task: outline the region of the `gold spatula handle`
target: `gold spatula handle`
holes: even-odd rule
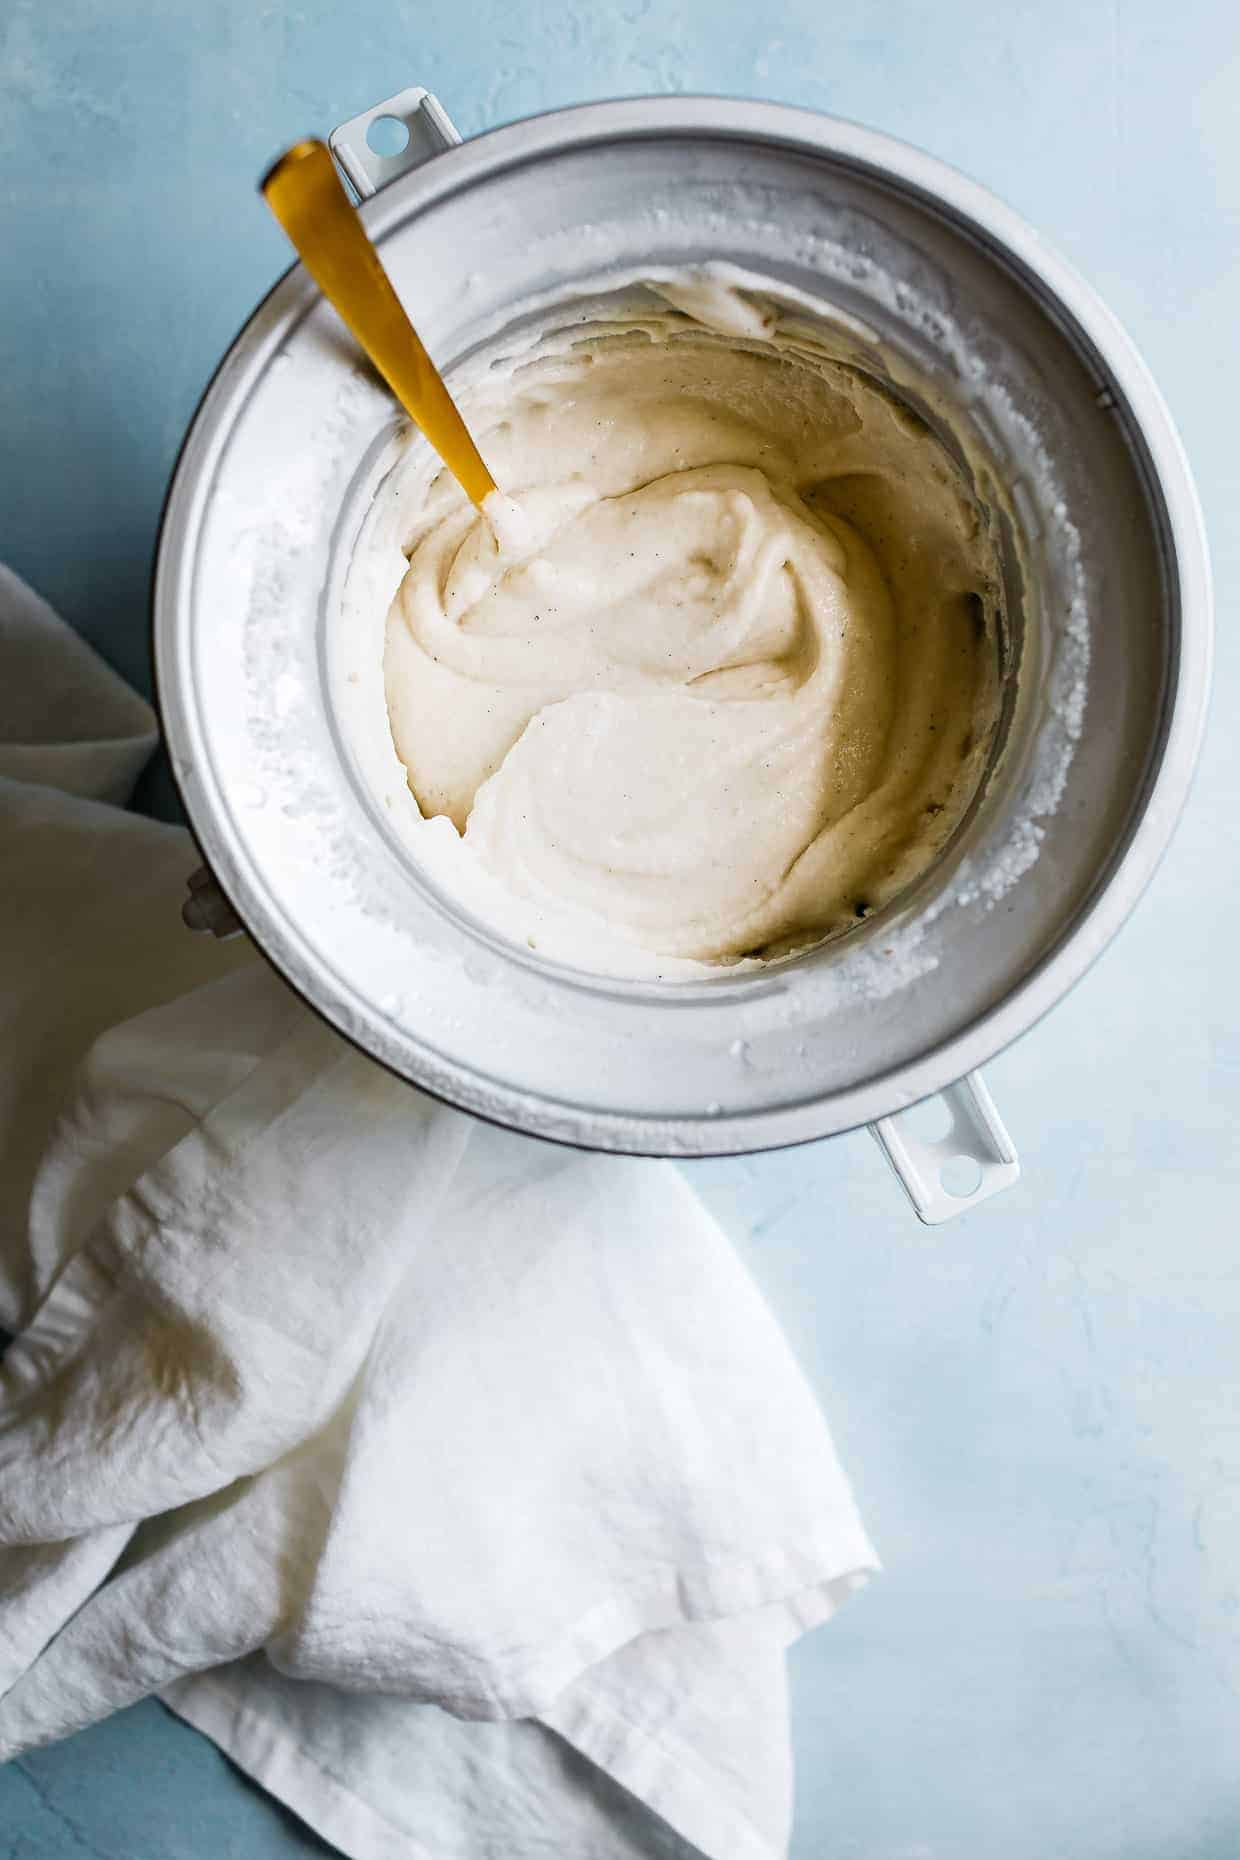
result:
[[[276,162],[261,183],[261,192],[313,278],[411,417],[477,506],[497,488],[448,390],[399,301],[377,253],[347,195],[327,146],[316,139],[296,143]]]

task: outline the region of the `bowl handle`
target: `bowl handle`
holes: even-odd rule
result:
[[[438,100],[424,88],[411,86],[336,127],[331,133],[328,142],[334,157],[361,201],[368,199],[386,185],[463,140]],[[376,153],[366,138],[371,125],[380,118],[394,118],[408,131],[408,140],[398,153],[387,155]]]
[[[912,1133],[904,1111],[878,1120],[869,1127],[904,1188],[919,1218],[930,1225],[943,1222],[1013,1185],[1021,1173],[1017,1152],[979,1072],[972,1072],[924,1103],[943,1105],[952,1120],[945,1136],[928,1141]],[[960,1163],[965,1172],[971,1162],[979,1172],[975,1185],[960,1192],[948,1187],[943,1179],[947,1164]]]

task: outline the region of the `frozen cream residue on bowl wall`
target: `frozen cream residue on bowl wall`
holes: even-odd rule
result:
[[[412,856],[444,889],[508,940],[589,972],[677,979],[781,957],[853,928],[930,868],[968,809],[989,763],[999,714],[1002,587],[994,519],[938,438],[914,412],[753,281],[720,271],[654,280],[610,306],[584,305],[472,368],[455,389],[497,481],[520,504],[525,528],[497,540],[417,435],[404,439],[363,526],[345,587],[344,634],[374,648],[351,728],[363,767],[383,770],[385,796]],[[405,777],[393,795],[392,757]]]

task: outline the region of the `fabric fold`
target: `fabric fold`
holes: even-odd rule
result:
[[[191,938],[178,921],[179,890],[195,859],[187,835],[108,806],[150,748],[149,711],[8,575],[0,579],[0,735],[0,785],[0,847],[20,902],[0,924],[0,1022],[7,1054],[0,1099],[0,1319],[20,1331],[0,1368],[0,1756],[64,1735],[156,1692],[354,1860],[475,1860],[564,1850],[581,1860],[700,1851],[715,1860],[775,1860],[785,1847],[791,1799],[784,1649],[860,1586],[875,1563],[817,1404],[761,1298],[722,1234],[672,1165],[562,1151],[474,1123],[377,1068],[330,1032],[247,947]]]

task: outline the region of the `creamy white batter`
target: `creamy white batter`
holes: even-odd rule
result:
[[[786,952],[854,925],[930,864],[976,791],[995,721],[998,580],[993,546],[980,509],[937,439],[872,380],[783,335],[778,310],[759,297],[701,278],[659,287],[665,305],[619,323],[586,323],[495,369],[463,401],[494,477],[519,507],[498,512],[503,545],[416,441],[382,486],[360,553],[400,550],[408,563],[387,617],[383,675],[393,743],[426,826],[426,852],[437,874],[511,937],[588,968],[674,975]]]

